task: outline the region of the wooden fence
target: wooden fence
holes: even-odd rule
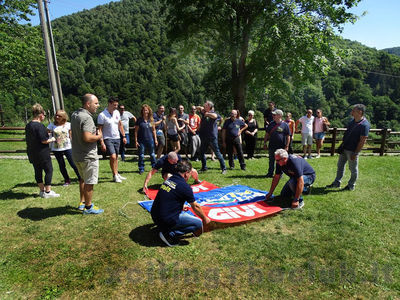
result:
[[[387,153],[400,153],[400,132],[394,132],[389,129],[371,129],[370,134],[364,147],[362,152],[368,152],[377,153],[381,156]],[[0,153],[26,153],[26,148],[24,134],[24,127],[0,127],[0,142],[2,147],[0,147]],[[324,146],[321,150],[322,153],[328,153],[332,156],[334,155],[346,129],[344,128],[330,128],[329,133],[326,134]],[[259,131],[256,146],[256,153],[264,152],[263,147],[264,129],[259,129]],[[293,143],[294,153],[302,153],[300,134],[296,134]],[[137,150],[137,149],[131,145],[135,145],[134,134],[134,127],[130,127],[131,143],[130,147],[126,148],[128,153]],[[18,149],[7,149],[8,147],[3,144],[11,142],[18,144]],[[5,135],[9,137],[2,137]]]

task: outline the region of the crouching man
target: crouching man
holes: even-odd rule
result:
[[[159,231],[159,236],[164,243],[171,247],[179,244],[179,236],[190,233],[199,236],[203,231],[203,225],[210,224],[210,219],[204,213],[200,205],[195,200],[192,188],[186,183],[191,175],[192,167],[191,163],[187,160],[180,160],[176,166],[176,172],[164,182],[161,186],[153,203],[151,211],[151,215],[154,222],[158,227]],[[189,203],[196,214],[199,218],[193,216],[183,211],[185,201]]]
[[[162,176],[164,180],[167,180],[170,176],[176,172],[176,167],[178,162],[181,161],[181,156],[175,152],[173,151],[172,151],[165,155],[158,160],[155,165],[152,169],[147,175],[145,179],[143,188],[143,192],[146,192],[148,183],[154,174],[160,169],[161,169]],[[201,182],[198,177],[198,173],[196,169],[192,168],[191,175],[191,176],[194,180],[194,183],[197,184]]]
[[[315,180],[316,175],[314,170],[305,159],[299,156],[292,155],[288,155],[287,151],[283,149],[279,149],[275,151],[276,170],[269,192],[266,196],[266,201],[270,204],[280,206],[283,208],[302,208],[304,205],[302,194],[310,192],[310,187]],[[283,188],[279,197],[269,202],[270,198],[279,182],[282,175],[283,172],[290,177],[290,178]]]

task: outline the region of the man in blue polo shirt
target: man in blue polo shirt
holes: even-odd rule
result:
[[[269,141],[268,147],[269,157],[269,165],[268,172],[266,177],[273,177],[275,161],[274,154],[277,149],[283,149],[288,150],[290,143],[290,132],[289,127],[286,122],[283,122],[282,118],[283,114],[282,110],[277,109],[272,112],[273,120],[266,128],[266,131],[264,139],[264,149],[267,150],[267,141]]]
[[[148,187],[147,186],[150,180],[155,173],[160,169],[161,169],[161,173],[164,180],[166,180],[172,175],[176,173],[176,169],[177,163],[181,161],[182,160],[180,155],[173,151],[172,151],[165,155],[158,160],[157,161],[155,165],[152,169],[147,175],[144,182],[143,191],[144,192],[146,191]],[[192,168],[191,173],[191,177],[196,181],[193,183],[197,184],[201,182],[198,177],[198,173],[196,169]]]
[[[195,236],[199,236],[203,231],[203,225],[210,224],[210,219],[204,213],[200,205],[195,200],[193,192],[191,188],[186,182],[191,175],[192,165],[188,160],[182,160],[176,164],[176,172],[163,183],[153,203],[151,211],[151,215],[154,222],[158,227],[159,231],[159,236],[164,243],[169,246],[175,246],[179,244],[179,236],[192,232]],[[199,218],[193,216],[183,211],[185,202],[189,203],[196,214]]]
[[[237,110],[231,110],[230,118],[226,120],[223,127],[222,132],[223,147],[227,150],[229,162],[230,169],[234,169],[233,148],[235,146],[237,153],[241,169],[244,170],[246,169],[246,165],[244,159],[241,140],[241,133],[249,126],[245,122],[237,118]]]
[[[214,105],[212,101],[207,101],[204,103],[204,107],[198,106],[197,108],[201,113],[202,118],[201,120],[199,134],[201,142],[200,157],[201,157],[202,167],[201,171],[207,171],[206,158],[205,153],[207,152],[209,145],[211,147],[217,157],[219,161],[222,174],[226,174],[226,169],[225,162],[219,148],[218,141],[218,123],[221,119],[220,115],[214,111]]]
[[[164,125],[165,116],[164,115],[165,109],[164,105],[159,104],[158,107],[157,111],[153,113],[154,124],[155,126],[156,131],[156,135],[158,143],[156,150],[157,160],[161,155],[165,146]]]
[[[283,149],[279,149],[275,151],[274,155],[276,162],[276,172],[273,178],[269,192],[266,196],[266,201],[270,200],[270,198],[279,182],[283,172],[291,178],[288,181],[283,187],[280,195],[280,199],[274,199],[269,204],[280,206],[284,208],[301,208],[305,205],[302,196],[303,192],[305,193],[309,192],[310,187],[315,180],[316,175],[314,170],[305,159],[299,156],[289,155],[287,151]]]
[[[358,160],[359,154],[367,139],[370,128],[370,124],[364,115],[366,107],[362,104],[357,104],[353,106],[351,113],[353,118],[348,125],[345,133],[343,137],[343,150],[339,157],[337,165],[337,172],[336,177],[333,183],[326,187],[329,188],[340,187],[341,181],[344,174],[344,169],[347,162],[349,163],[349,167],[351,174],[351,176],[346,187],[342,189],[350,191],[355,190],[355,184],[358,177]]]

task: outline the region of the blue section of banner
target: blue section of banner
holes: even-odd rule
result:
[[[216,189],[210,191],[194,194],[196,200],[199,204],[203,206],[205,205],[211,207],[222,207],[243,204],[255,202],[265,199],[266,191],[258,190],[247,186],[239,185],[230,186]],[[140,201],[139,204],[145,209],[150,212],[153,203],[152,199],[147,201]]]

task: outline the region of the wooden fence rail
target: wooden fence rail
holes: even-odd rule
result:
[[[371,129],[369,138],[368,138],[363,150],[377,153],[381,156],[387,153],[400,153],[400,132],[394,132],[389,129]],[[10,135],[15,136],[20,136],[24,134],[24,127],[0,127],[0,141],[1,144],[5,143],[16,142],[20,143],[20,148],[16,150],[3,149],[7,147],[0,147],[0,153],[26,153],[26,147],[24,143],[26,138],[18,137],[10,137]],[[337,148],[342,139],[343,134],[346,129],[344,128],[330,128],[328,133],[326,135],[324,147],[321,151],[323,153],[329,153],[332,157],[336,152]],[[263,149],[264,128],[260,128],[256,144],[256,152],[260,153]],[[293,142],[294,146],[294,152],[301,153],[302,151],[301,146],[301,142],[298,138],[301,134],[296,134]],[[134,127],[130,127],[131,145],[135,145],[134,134]],[[128,147],[126,151],[130,152],[137,150],[134,147]],[[7,137],[1,137],[1,136],[7,135]],[[394,141],[393,138],[397,138]]]

